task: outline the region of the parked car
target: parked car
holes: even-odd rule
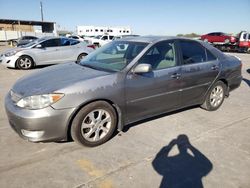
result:
[[[216,32],[207,34],[201,36],[201,40],[205,41],[203,42],[218,43],[224,43],[228,44],[229,43],[233,43],[237,42],[237,38],[233,36],[220,32]]]
[[[67,37],[70,38],[81,41],[82,43],[84,40],[84,38],[79,36],[80,35],[71,35]]]
[[[38,37],[32,36],[25,36],[21,37],[18,41],[17,39],[17,46],[20,46],[25,45],[38,39]]]
[[[115,130],[121,131],[127,124],[188,106],[199,105],[210,112],[216,110],[222,105],[225,96],[229,96],[229,92],[239,86],[242,80],[241,71],[241,61],[235,57],[226,55],[210,45],[201,41],[172,37],[135,37],[114,41],[91,53],[78,64],[70,63],[48,67],[23,78],[17,81],[5,98],[5,106],[9,121],[14,130],[23,138],[33,142],[67,140],[69,135],[80,144],[87,146],[97,146],[111,138]],[[122,45],[126,50],[118,52],[117,47]]]
[[[93,47],[87,45],[86,43],[78,41],[74,39],[55,37],[45,37],[22,46],[18,48],[11,49],[4,52],[0,57],[0,61],[4,66],[14,68],[25,69],[29,69],[35,66],[40,65],[52,64],[63,63],[71,61],[80,61],[84,57],[93,51]]]
[[[100,47],[108,43],[109,42],[111,42],[114,37],[115,36],[109,35],[100,35],[98,36],[97,36],[91,39],[90,40],[91,43],[98,47]]]
[[[138,37],[140,35],[121,35],[117,36],[113,36],[115,37],[111,40],[116,40],[128,37]]]

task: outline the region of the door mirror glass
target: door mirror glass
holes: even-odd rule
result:
[[[138,64],[135,68],[133,72],[137,74],[148,73],[152,71],[152,66],[149,64]]]

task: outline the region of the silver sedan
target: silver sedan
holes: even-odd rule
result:
[[[20,136],[34,142],[60,140],[65,140],[70,136],[76,141],[83,145],[90,146],[97,146],[111,138],[115,130],[123,130],[124,125],[160,114],[189,106],[199,105],[209,111],[217,110],[223,103],[225,96],[229,96],[229,92],[239,86],[242,80],[241,71],[241,61],[235,57],[224,54],[208,44],[188,39],[169,37],[134,37],[114,41],[102,47],[90,54],[79,63],[69,63],[49,67],[18,80],[6,97],[5,106],[10,124]]]
[[[94,50],[93,47],[89,46],[85,43],[77,40],[60,37],[45,37],[17,48],[14,48],[6,51],[0,55],[0,63],[7,67],[14,68],[25,69],[29,69],[35,66],[40,65],[52,64],[63,63],[73,61],[79,61]]]

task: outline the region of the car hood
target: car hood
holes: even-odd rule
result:
[[[4,54],[15,51],[18,52],[23,50],[26,48],[15,47],[17,48],[12,48],[1,52],[1,54]]]
[[[73,63],[68,63],[59,65],[55,65],[50,67],[44,68],[44,69],[31,74],[20,79],[15,83],[12,89],[14,92],[23,97],[27,96],[44,94],[51,93],[55,92],[59,90],[77,83],[78,82],[98,77],[104,76],[110,74],[110,73],[102,71],[96,70],[82,66],[72,62]]]

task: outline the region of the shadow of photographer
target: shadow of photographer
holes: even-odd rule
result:
[[[159,174],[163,176],[162,182],[161,183],[160,188],[203,188],[202,179],[204,177],[212,170],[213,166],[209,159],[202,154],[201,152],[191,145],[187,136],[185,135],[178,135],[177,139],[173,139],[168,145],[162,148],[156,156],[152,163],[153,167]],[[179,154],[172,156],[170,156],[170,152],[176,144]]]

